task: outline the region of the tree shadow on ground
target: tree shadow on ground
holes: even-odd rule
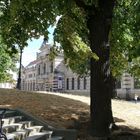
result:
[[[24,92],[16,90],[10,90],[0,89],[0,105],[7,107],[7,105],[11,107],[12,108],[20,108],[31,114],[36,117],[45,121],[50,125],[60,128],[75,129],[78,131],[78,140],[92,140],[92,138],[90,138],[89,131],[88,132],[90,123],[89,118],[89,106],[79,101],[77,101],[65,98],[47,94],[40,94],[28,92]],[[103,139],[106,140],[140,140],[140,129],[135,128],[135,129],[128,126],[123,125],[119,125],[120,130],[112,132],[111,136],[107,139]],[[125,124],[124,120],[119,118],[115,118],[115,122],[119,124]]]
[[[112,132],[112,133],[110,137],[108,140],[140,140],[140,129],[137,128],[133,128],[129,126],[124,125],[120,125],[119,128],[119,130],[117,131]]]
[[[115,117],[114,118],[115,123],[125,122],[125,120]]]
[[[136,128],[133,128],[129,126],[123,125],[118,125],[118,129],[113,131],[111,131],[111,133],[109,137],[97,139],[96,137],[96,139],[90,136],[89,132],[90,124],[89,118],[86,118],[81,116],[78,120],[74,119],[73,118],[73,122],[72,124],[74,125],[69,126],[69,129],[76,129],[78,132],[78,140],[140,140],[140,129]],[[115,123],[121,123],[126,122],[122,119],[118,118],[114,117]]]

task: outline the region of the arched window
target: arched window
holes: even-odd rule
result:
[[[72,90],[74,90],[74,78],[72,78]]]
[[[85,76],[83,80],[83,86],[85,90],[87,87],[87,80]]]
[[[40,75],[40,64],[38,67],[38,75]]]
[[[30,89],[32,92],[32,81],[30,84]]]
[[[53,73],[53,62],[51,62],[50,67],[50,73]]]
[[[46,72],[46,63],[44,63],[43,70],[44,75]]]
[[[77,80],[77,88],[79,91],[80,87],[80,77],[78,77]]]
[[[35,89],[35,82],[33,82],[33,92]]]
[[[67,78],[66,83],[67,81],[66,85],[67,83],[67,90],[69,90],[69,78]]]

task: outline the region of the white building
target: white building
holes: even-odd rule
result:
[[[50,60],[50,56],[49,55],[51,50],[51,46],[48,44],[45,45],[43,44],[40,49],[40,53],[37,53],[37,59],[34,61],[29,63],[29,65],[25,67],[22,71],[22,90],[35,91],[33,90],[45,91],[64,92],[74,93],[81,94],[89,94],[90,88],[90,78],[91,77],[87,76],[80,78],[77,74],[73,73],[71,69],[67,67],[64,63],[64,58],[62,53],[57,55],[53,60]],[[140,97],[140,87],[137,85],[140,85],[140,80],[139,82],[134,80],[135,79],[128,74],[127,73],[123,74],[122,78],[117,84],[117,93],[118,97],[125,98],[134,98],[135,93],[136,94]]]

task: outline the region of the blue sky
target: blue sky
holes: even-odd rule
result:
[[[43,36],[42,36],[38,39],[32,39],[32,41],[30,40],[28,40],[28,47],[25,47],[25,49],[23,51],[22,64],[23,66],[27,66],[30,62],[36,59],[36,53],[39,52],[39,48],[40,48],[43,41]],[[53,43],[53,35],[52,35],[54,30],[55,29],[51,27],[47,30],[51,33],[49,35],[49,39],[48,43]]]
[[[28,63],[36,59],[36,52],[38,52],[38,50],[40,47],[42,43],[43,39],[43,37],[38,38],[40,39],[33,39],[32,41],[28,40],[28,47],[25,47],[23,51],[22,61],[22,65],[24,66],[28,65]]]

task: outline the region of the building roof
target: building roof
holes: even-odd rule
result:
[[[37,62],[37,60],[35,60],[31,62],[25,67],[27,68],[35,66]]]
[[[39,50],[42,51],[47,48],[50,48],[52,46],[50,44],[46,43],[45,45],[43,42]]]

